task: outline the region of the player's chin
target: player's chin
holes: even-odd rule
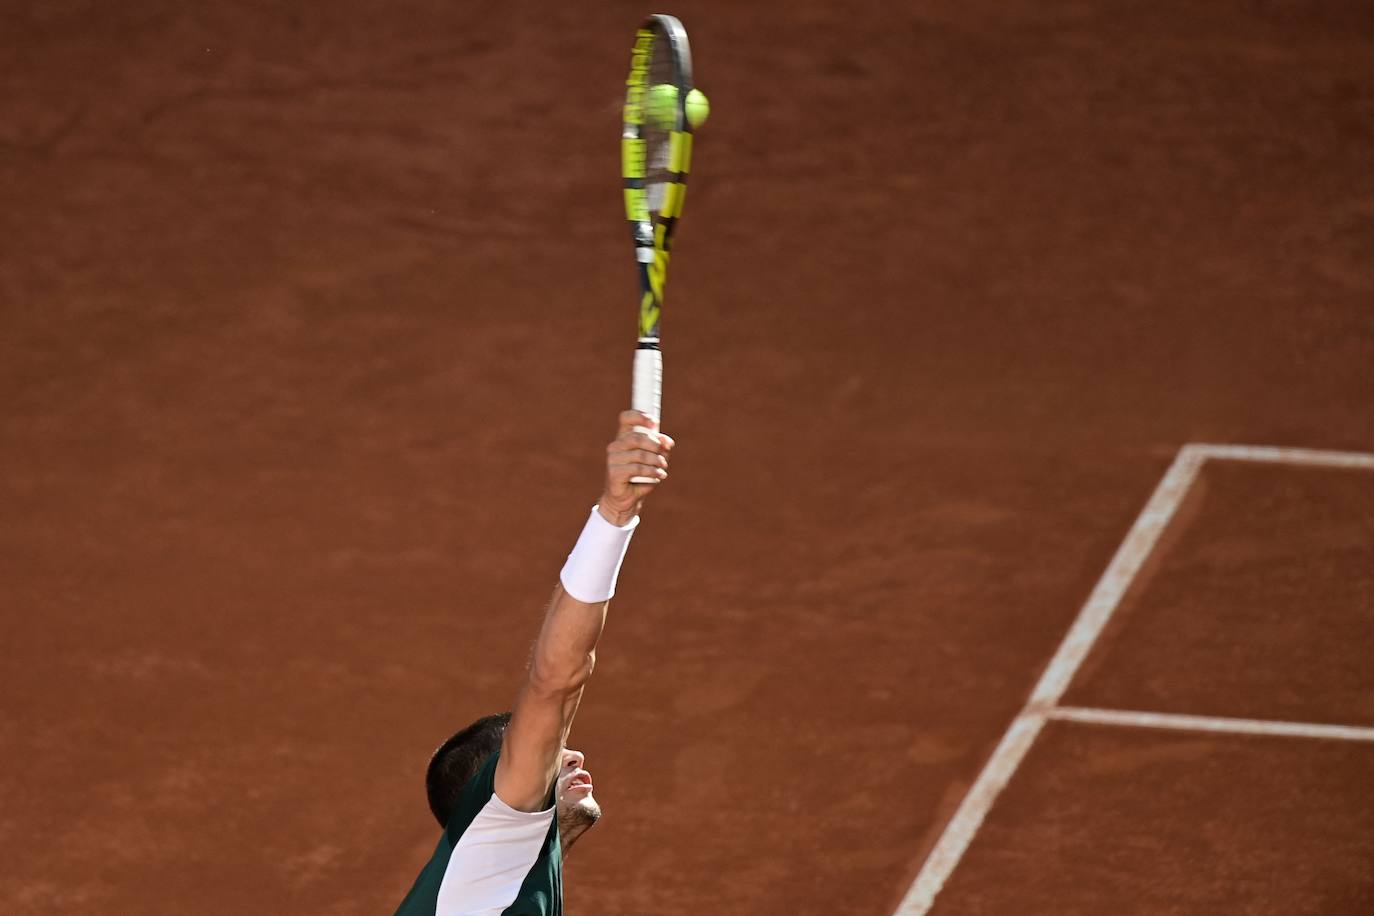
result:
[[[576,817],[588,825],[595,823],[602,815],[602,810],[599,804],[592,796],[589,791],[586,796],[577,801],[573,808]]]
[[[574,801],[566,796],[560,803],[558,817],[561,829],[567,830],[578,828],[586,828],[596,823],[602,815],[601,807],[591,795],[587,794],[583,797]]]

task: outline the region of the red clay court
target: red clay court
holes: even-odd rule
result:
[[[1359,2],[850,3],[679,4],[713,114],[699,136],[667,294],[665,428],[679,440],[672,478],[637,534],[575,732],[607,815],[566,866],[571,915],[1370,914],[1374,900],[1374,8]],[[262,5],[11,3],[0,19],[0,569],[0,912],[365,914],[393,912],[436,838],[421,787],[426,755],[459,724],[509,705],[548,590],[597,486],[601,447],[628,395],[635,282],[621,206],[615,133],[631,32],[648,7],[414,2]]]

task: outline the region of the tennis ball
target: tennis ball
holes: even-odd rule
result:
[[[672,84],[656,84],[648,89],[646,109],[650,123],[661,129],[670,130],[676,125],[676,108],[678,96],[677,88]],[[706,121],[709,115],[709,102],[704,93],[697,89],[692,89],[687,95],[685,102],[685,112],[687,120],[694,130]]]
[[[649,88],[646,108],[650,123],[663,130],[671,130],[676,124],[677,87],[671,84],[657,84]]]
[[[707,97],[698,89],[692,89],[688,94],[685,101],[685,112],[687,120],[693,129],[700,127],[709,117],[710,106]]]

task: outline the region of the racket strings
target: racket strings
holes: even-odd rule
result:
[[[648,207],[654,220],[658,221],[665,201],[670,174],[670,126],[657,117],[646,117],[643,134],[645,142],[645,183]],[[655,30],[656,34],[648,68],[648,83],[651,88],[665,85],[677,87],[681,81],[674,62],[669,35],[660,28]]]

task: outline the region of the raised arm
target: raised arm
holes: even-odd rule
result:
[[[520,811],[539,811],[548,806],[550,792],[559,769],[563,747],[595,661],[595,653],[618,572],[645,498],[658,484],[630,484],[631,477],[667,478],[667,456],[673,445],[671,437],[634,432],[636,426],[656,429],[655,421],[633,410],[621,413],[617,437],[607,448],[606,486],[563,570],[533,649],[526,679],[517,697],[495,774],[495,792],[504,803]]]

